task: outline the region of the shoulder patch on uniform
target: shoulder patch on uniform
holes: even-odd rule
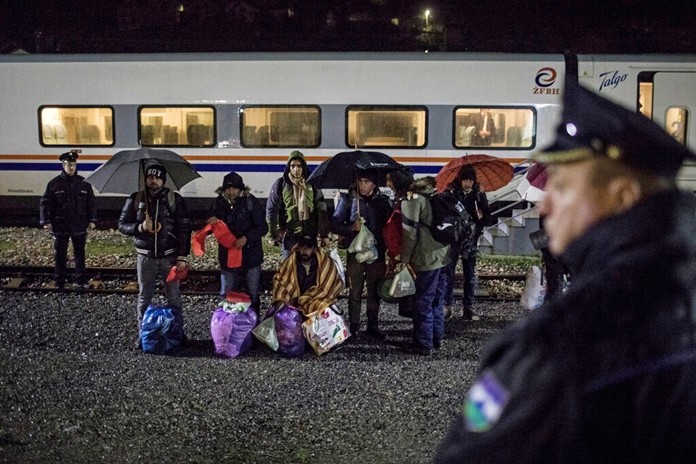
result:
[[[463,413],[467,430],[473,432],[484,432],[488,430],[497,422],[503,411],[509,399],[509,393],[505,387],[501,384],[495,375],[491,370],[486,370],[480,375],[475,384],[471,388],[463,405]]]

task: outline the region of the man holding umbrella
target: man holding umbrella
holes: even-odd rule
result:
[[[379,339],[385,339],[385,334],[379,328],[378,316],[380,303],[379,294],[379,285],[386,272],[385,255],[385,246],[382,230],[392,211],[389,199],[378,189],[378,184],[384,182],[385,175],[375,170],[356,170],[357,184],[350,187],[348,194],[341,194],[330,222],[330,231],[342,237],[346,245],[354,239],[361,227],[367,227],[376,238],[377,258],[374,262],[360,262],[356,257],[356,253],[347,253],[347,277],[350,288],[349,304],[350,332],[355,335],[359,332],[363,287],[367,285],[367,334]]]
[[[167,172],[162,164],[151,164],[144,167],[145,190],[133,193],[126,202],[121,213],[118,224],[119,230],[126,235],[133,236],[137,254],[137,269],[139,288],[137,307],[138,328],[140,328],[145,311],[153,299],[158,276],[166,276],[174,266],[178,272],[182,272],[188,268],[187,259],[190,250],[191,226],[186,205],[182,196],[165,187]],[[173,280],[164,284],[168,304],[181,320],[182,304],[178,280]],[[140,349],[140,337],[137,342]]]

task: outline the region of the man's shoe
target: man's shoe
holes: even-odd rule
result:
[[[359,325],[355,325],[351,324],[349,328],[349,330],[352,335],[356,335],[359,333],[360,327]]]
[[[465,306],[463,309],[463,311],[462,316],[463,320],[470,321],[473,319],[473,315],[472,308],[469,306]]]
[[[433,340],[433,346],[435,351],[439,350],[442,346],[442,340]]]
[[[424,356],[429,356],[432,354],[433,350],[414,343],[406,343],[401,346],[404,352],[411,354],[416,354]]]
[[[443,309],[445,322],[446,321],[448,321],[452,319],[453,317],[453,313],[452,308],[450,305],[446,305]]]
[[[368,326],[368,327],[365,332],[367,335],[380,340],[385,340],[387,336],[385,332],[384,332],[378,328],[373,326]]]
[[[142,350],[142,340],[140,336],[139,335],[134,344],[134,349],[138,350]]]

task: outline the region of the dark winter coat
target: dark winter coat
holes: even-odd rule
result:
[[[376,239],[376,247],[378,251],[378,259],[383,260],[386,249],[382,231],[392,212],[392,206],[388,197],[375,188],[373,194],[367,198],[360,196],[359,205],[359,215],[365,218],[365,224]],[[348,193],[344,193],[340,196],[330,222],[330,231],[342,237],[343,244],[349,245],[358,233],[353,230],[353,225],[358,217],[358,206],[356,187],[352,186]]]
[[[190,253],[191,239],[191,226],[188,211],[183,197],[175,192],[170,193],[169,188],[162,188],[153,199],[148,193],[140,192],[135,192],[128,198],[122,210],[118,223],[119,232],[133,237],[137,253],[153,257],[160,258],[173,255],[180,258],[186,257]],[[140,230],[140,225],[146,220],[146,210],[149,211],[151,217],[155,223],[161,223],[161,229],[155,233]],[[174,207],[170,206],[170,195],[173,195]]]
[[[40,224],[43,226],[50,223],[54,235],[74,235],[85,234],[90,222],[97,223],[97,215],[95,199],[92,187],[83,177],[77,174],[70,176],[64,172],[50,181],[40,201]]]
[[[262,265],[263,258],[262,238],[266,235],[268,228],[265,218],[264,209],[255,196],[245,190],[244,194],[231,203],[221,195],[216,198],[207,218],[214,216],[223,221],[236,238],[246,237],[247,242],[242,251],[242,264],[244,268],[252,268]],[[227,249],[219,244],[219,260],[221,269],[228,270],[227,264]]]
[[[475,183],[473,189],[468,194],[459,188],[455,188],[450,191],[458,201],[463,204],[475,224],[473,236],[469,242],[470,246],[465,250],[460,250],[460,252],[475,252],[478,248],[478,241],[483,232],[484,227],[491,224],[492,218],[490,208],[486,194],[481,189],[480,184]],[[478,216],[480,211],[481,217]]]
[[[618,463],[693,462],[696,451],[696,268],[696,201],[693,196],[672,191],[655,195],[625,213],[599,223],[572,244],[562,258],[570,267],[573,278],[569,291],[507,329],[483,352],[480,373],[454,424],[437,453],[436,463],[504,463],[513,462],[576,463]]]

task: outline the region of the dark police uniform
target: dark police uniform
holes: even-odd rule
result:
[[[696,462],[696,199],[674,188],[648,196],[627,211],[600,221],[567,247],[562,257],[574,278],[569,291],[508,328],[489,345],[483,354],[480,371],[451,429],[437,450],[436,463],[561,462],[597,463]],[[613,158],[673,181],[683,159],[696,157],[647,119],[617,106],[584,89],[568,84],[564,98],[564,114],[555,145],[535,157],[546,163],[578,161],[582,153]]]
[[[70,240],[73,244],[76,280],[79,285],[86,285],[87,279],[85,272],[85,250],[87,230],[90,223],[96,223],[96,205],[92,186],[79,174],[69,175],[64,171],[59,175],[50,181],[40,201],[40,225],[45,226],[50,224],[54,242],[55,262],[55,277],[56,284],[59,288],[64,285],[67,271],[67,249]],[[59,158],[61,162],[75,162],[78,157],[77,152],[72,152],[63,153]]]

